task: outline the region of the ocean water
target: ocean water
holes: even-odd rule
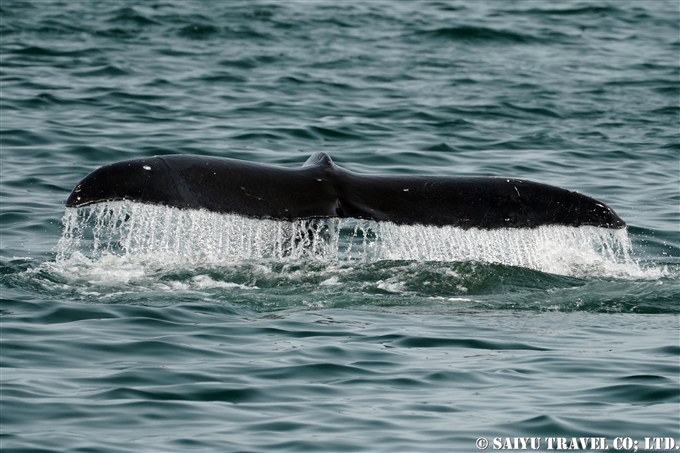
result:
[[[601,437],[610,449],[645,449],[645,437],[680,443],[680,11],[677,1],[633,1],[201,2],[55,2],[3,0],[0,4],[0,250],[0,450],[10,452],[279,452],[427,452],[478,451],[476,441],[524,437],[540,438],[543,451],[551,438]],[[176,153],[219,156],[296,168],[315,152],[328,152],[341,167],[364,174],[419,174],[524,178],[575,190],[607,203],[629,224],[625,230],[559,227],[488,231],[396,225],[348,219],[309,223],[257,220],[120,201],[73,210],[63,204],[75,184],[98,166],[125,159]]]

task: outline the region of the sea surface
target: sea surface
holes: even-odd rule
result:
[[[486,441],[533,436],[546,451],[552,438],[602,437],[611,451],[645,451],[645,437],[680,443],[680,10],[678,1],[219,1],[1,1],[0,6],[0,297],[0,450],[10,452],[475,452]],[[294,168],[318,151],[326,151],[339,166],[358,173],[513,177],[556,185],[594,197],[612,207],[628,224],[625,230],[561,227],[493,231],[397,225],[350,219],[324,221],[322,241],[289,241],[307,225],[124,202],[66,209],[65,201],[75,184],[99,166],[126,159],[178,153],[234,158]]]

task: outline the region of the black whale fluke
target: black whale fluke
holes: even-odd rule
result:
[[[312,218],[349,217],[411,225],[454,226],[466,229],[533,228],[545,225],[581,226],[586,225],[608,228],[623,228],[626,224],[612,209],[595,199],[557,187],[523,180],[500,178],[465,178],[417,175],[374,176],[354,173],[336,166],[326,153],[316,153],[301,168],[283,168],[231,159],[188,155],[170,155],[124,161],[104,166],[94,171],[78,183],[66,202],[67,207],[79,207],[97,203],[121,200],[164,205],[184,209],[205,209],[212,212],[238,214],[249,217],[288,220]]]

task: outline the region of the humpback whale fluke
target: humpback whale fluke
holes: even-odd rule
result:
[[[339,217],[349,217],[393,222],[397,224],[441,226],[449,225],[466,229],[533,228],[545,225],[581,226],[588,225],[607,228],[622,228],[627,225],[612,209],[597,200],[569,190],[525,180],[498,178],[465,178],[417,175],[361,175],[338,167],[325,152],[312,155],[300,168],[284,168],[232,159],[189,155],[169,155],[123,161],[104,166],[92,172],[76,185],[66,202],[66,207],[80,207],[102,202],[122,200],[163,205],[184,209],[203,209],[214,212],[239,214],[247,217],[285,220]]]

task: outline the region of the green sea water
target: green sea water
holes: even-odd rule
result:
[[[551,438],[601,437],[615,451],[617,438],[634,440],[643,451],[646,438],[680,439],[680,5],[675,1],[583,1],[245,2],[1,1],[0,14],[0,450],[11,452],[271,452],[286,451],[427,452],[478,451],[475,441],[525,437],[540,438],[543,451]],[[317,151],[327,152],[339,166],[359,173],[513,177],[551,184],[589,195],[610,205],[629,225],[615,232],[590,227],[487,231],[398,226],[351,220],[327,224],[331,240],[277,252],[275,236],[293,225],[131,203],[112,203],[79,210],[63,205],[76,183],[97,167],[124,159],[179,153],[235,158],[295,168]]]

